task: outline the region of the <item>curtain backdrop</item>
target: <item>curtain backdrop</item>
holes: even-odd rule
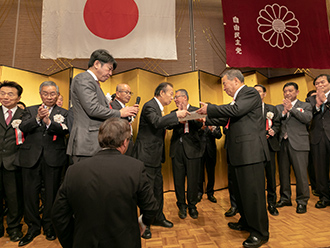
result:
[[[330,42],[326,6],[325,0],[276,0],[272,1],[258,0],[243,1],[239,0],[222,0],[225,32],[227,63],[230,67],[262,67],[285,68],[309,68],[326,69],[330,68]]]

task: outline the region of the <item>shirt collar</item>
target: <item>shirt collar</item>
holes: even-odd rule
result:
[[[2,106],[3,114],[6,114],[9,109],[4,106],[3,104]],[[11,109],[12,113],[12,115],[13,117],[15,113],[18,107],[17,108],[17,104],[15,107]]]
[[[245,85],[243,84],[235,93],[233,99],[236,99],[237,97],[237,95],[239,92]]]
[[[99,81],[96,76],[92,71],[88,70],[86,71],[95,79],[93,80]]]
[[[162,113],[164,109],[164,108],[160,101],[155,97],[154,98],[159,106],[159,107],[161,111]]]
[[[293,106],[297,103],[298,99],[295,99],[295,100],[291,102],[292,107]]]
[[[123,104],[120,100],[116,99],[115,100],[122,106],[120,107],[125,108],[125,104]]]
[[[328,98],[330,91],[326,92],[328,93],[325,93],[326,98]]]

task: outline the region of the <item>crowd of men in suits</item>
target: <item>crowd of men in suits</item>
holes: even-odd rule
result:
[[[165,157],[164,139],[166,130],[173,130],[170,146],[175,191],[179,218],[185,219],[188,213],[192,219],[198,218],[197,203],[202,200],[205,165],[208,179],[206,189],[207,199],[216,204],[214,190],[216,155],[215,139],[221,138],[221,125],[226,138],[225,147],[227,153],[228,179],[231,207],[224,215],[233,216],[239,212],[241,217],[237,223],[228,222],[229,228],[240,231],[247,230],[251,234],[243,243],[243,247],[258,247],[267,242],[269,237],[267,208],[269,213],[276,216],[280,207],[291,206],[290,167],[294,169],[296,180],[296,212],[300,214],[306,213],[309,191],[307,168],[311,160],[315,168],[316,190],[320,198],[315,207],[322,208],[330,205],[329,178],[330,125],[330,76],[322,74],[313,81],[317,91],[304,102],[297,99],[299,92],[298,85],[292,81],[283,86],[283,104],[275,106],[264,103],[266,88],[262,85],[246,86],[241,72],[235,69],[225,72],[222,79],[224,91],[234,99],[230,104],[220,105],[201,103],[201,108],[189,105],[189,95],[186,89],[174,89],[172,84],[167,82],[161,83],[156,87],[153,98],[144,104],[141,111],[136,141],[133,146],[131,123],[139,111],[139,102],[131,106],[126,106],[133,94],[128,84],[117,84],[115,97],[111,102],[104,94],[99,85],[110,77],[118,64],[106,50],[100,49],[92,52],[87,71],[79,74],[72,80],[71,91],[72,108],[69,112],[56,104],[59,97],[59,88],[53,81],[45,81],[40,85],[39,92],[42,103],[22,110],[17,105],[24,89],[16,82],[5,81],[0,84],[1,109],[3,113],[0,117],[0,132],[1,138],[0,197],[6,201],[7,213],[7,232],[11,241],[18,242],[18,246],[28,245],[43,230],[47,240],[59,239],[62,247],[106,247],[110,244],[117,244],[116,247],[141,247],[140,236],[146,239],[152,238],[151,225],[171,228],[174,224],[164,216],[163,178],[161,170]],[[277,203],[275,173],[277,152],[280,180],[280,197]],[[165,116],[164,109],[174,99],[177,108]],[[4,236],[3,209],[0,207],[0,237]],[[62,184],[63,170],[68,164],[67,154],[71,157],[73,164],[66,173]],[[44,188],[43,215],[39,214],[40,192]],[[23,209],[24,220],[29,228],[23,237],[22,228]],[[202,116],[197,119],[188,117],[195,111]],[[265,174],[267,183],[267,207],[265,192]],[[140,208],[139,222],[136,206]],[[187,177],[187,191],[184,185]]]

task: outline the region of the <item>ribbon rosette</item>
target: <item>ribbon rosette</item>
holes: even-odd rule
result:
[[[301,108],[297,108],[297,110],[303,113],[305,111]]]
[[[267,112],[266,117],[266,118],[271,120],[272,118],[273,120],[274,114],[273,112],[272,112]]]
[[[54,120],[54,121],[60,124],[63,130],[67,130],[69,128],[63,123],[65,118],[60,114],[57,114],[53,116]],[[56,141],[57,137],[57,135],[54,135],[53,137],[53,141]]]
[[[65,130],[69,128],[64,124],[63,123],[65,119],[61,114],[57,114],[53,116],[54,120],[54,121],[60,124],[63,130]]]
[[[266,125],[266,130],[270,130],[268,129],[272,127],[272,120],[274,116],[274,113],[272,112],[267,112],[266,116],[267,120]]]
[[[11,124],[12,126],[15,130],[16,141],[16,145],[18,145],[23,144],[24,140],[24,136],[22,132],[19,128],[20,123],[21,125],[22,120],[18,119],[14,120],[13,120]]]

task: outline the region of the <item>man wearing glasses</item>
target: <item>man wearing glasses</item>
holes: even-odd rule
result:
[[[26,112],[24,112],[21,122],[18,127],[24,134],[25,141],[20,147],[18,153],[19,165],[22,169],[24,201],[24,220],[28,227],[27,233],[19,243],[18,246],[23,246],[29,244],[37,236],[41,233],[41,227],[42,227],[47,240],[56,240],[56,235],[51,220],[51,210],[58,189],[60,184],[62,168],[67,164],[65,137],[68,132],[67,123],[67,110],[57,106],[56,103],[59,93],[59,88],[53,81],[45,81],[40,86],[39,91],[42,102],[42,104],[28,107]],[[45,197],[44,208],[42,218],[39,214],[39,198],[42,182],[44,183],[45,191]]]
[[[110,104],[112,109],[119,110],[123,108],[125,108],[125,104],[127,104],[130,100],[133,93],[131,90],[130,86],[127,84],[118,84],[116,87],[116,94],[115,98]],[[133,138],[132,140],[133,134],[133,130],[131,124],[134,120],[134,117],[128,117],[122,117],[122,119],[126,119],[129,123],[131,128],[131,135],[129,145],[127,150],[125,154],[131,156],[133,148]]]

